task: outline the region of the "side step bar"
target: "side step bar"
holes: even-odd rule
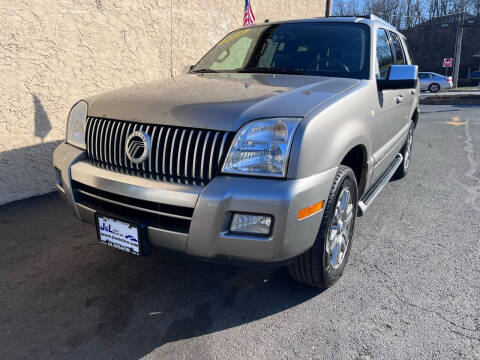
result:
[[[377,181],[368,191],[362,198],[358,203],[358,216],[363,216],[368,208],[372,203],[384,187],[390,180],[395,173],[397,169],[401,164],[403,160],[402,154],[398,153],[392,163],[382,176]]]

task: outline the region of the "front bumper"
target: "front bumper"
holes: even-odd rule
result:
[[[81,220],[93,224],[96,211],[143,224],[151,245],[182,251],[190,255],[207,258],[226,257],[233,260],[252,262],[281,262],[301,254],[312,246],[320,225],[323,210],[303,220],[297,220],[298,210],[327,199],[337,168],[307,178],[286,180],[233,176],[218,176],[207,184],[181,183],[177,180],[155,179],[119,172],[96,165],[86,158],[85,152],[67,144],[61,144],[54,152],[54,163],[57,173],[57,186],[60,193]],[[260,236],[230,233],[228,228],[233,212],[271,215],[274,219],[272,233],[267,236]]]

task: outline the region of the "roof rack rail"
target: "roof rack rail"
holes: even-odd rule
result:
[[[349,15],[331,15],[327,17],[345,18],[366,18],[366,16],[364,15],[353,14]],[[324,18],[322,17],[317,17],[320,18]]]

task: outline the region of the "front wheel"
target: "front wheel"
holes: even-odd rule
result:
[[[338,170],[330,193],[325,208],[321,224],[313,246],[308,251],[294,259],[289,265],[289,273],[296,280],[307,285],[320,288],[327,288],[334,284],[342,275],[350,253],[356,216],[358,190],[355,175],[351,168],[341,165]]]

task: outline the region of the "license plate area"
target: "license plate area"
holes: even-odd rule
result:
[[[97,236],[100,243],[138,256],[142,255],[142,247],[143,243],[141,227],[139,225],[109,216],[96,213],[95,217],[97,232]]]

